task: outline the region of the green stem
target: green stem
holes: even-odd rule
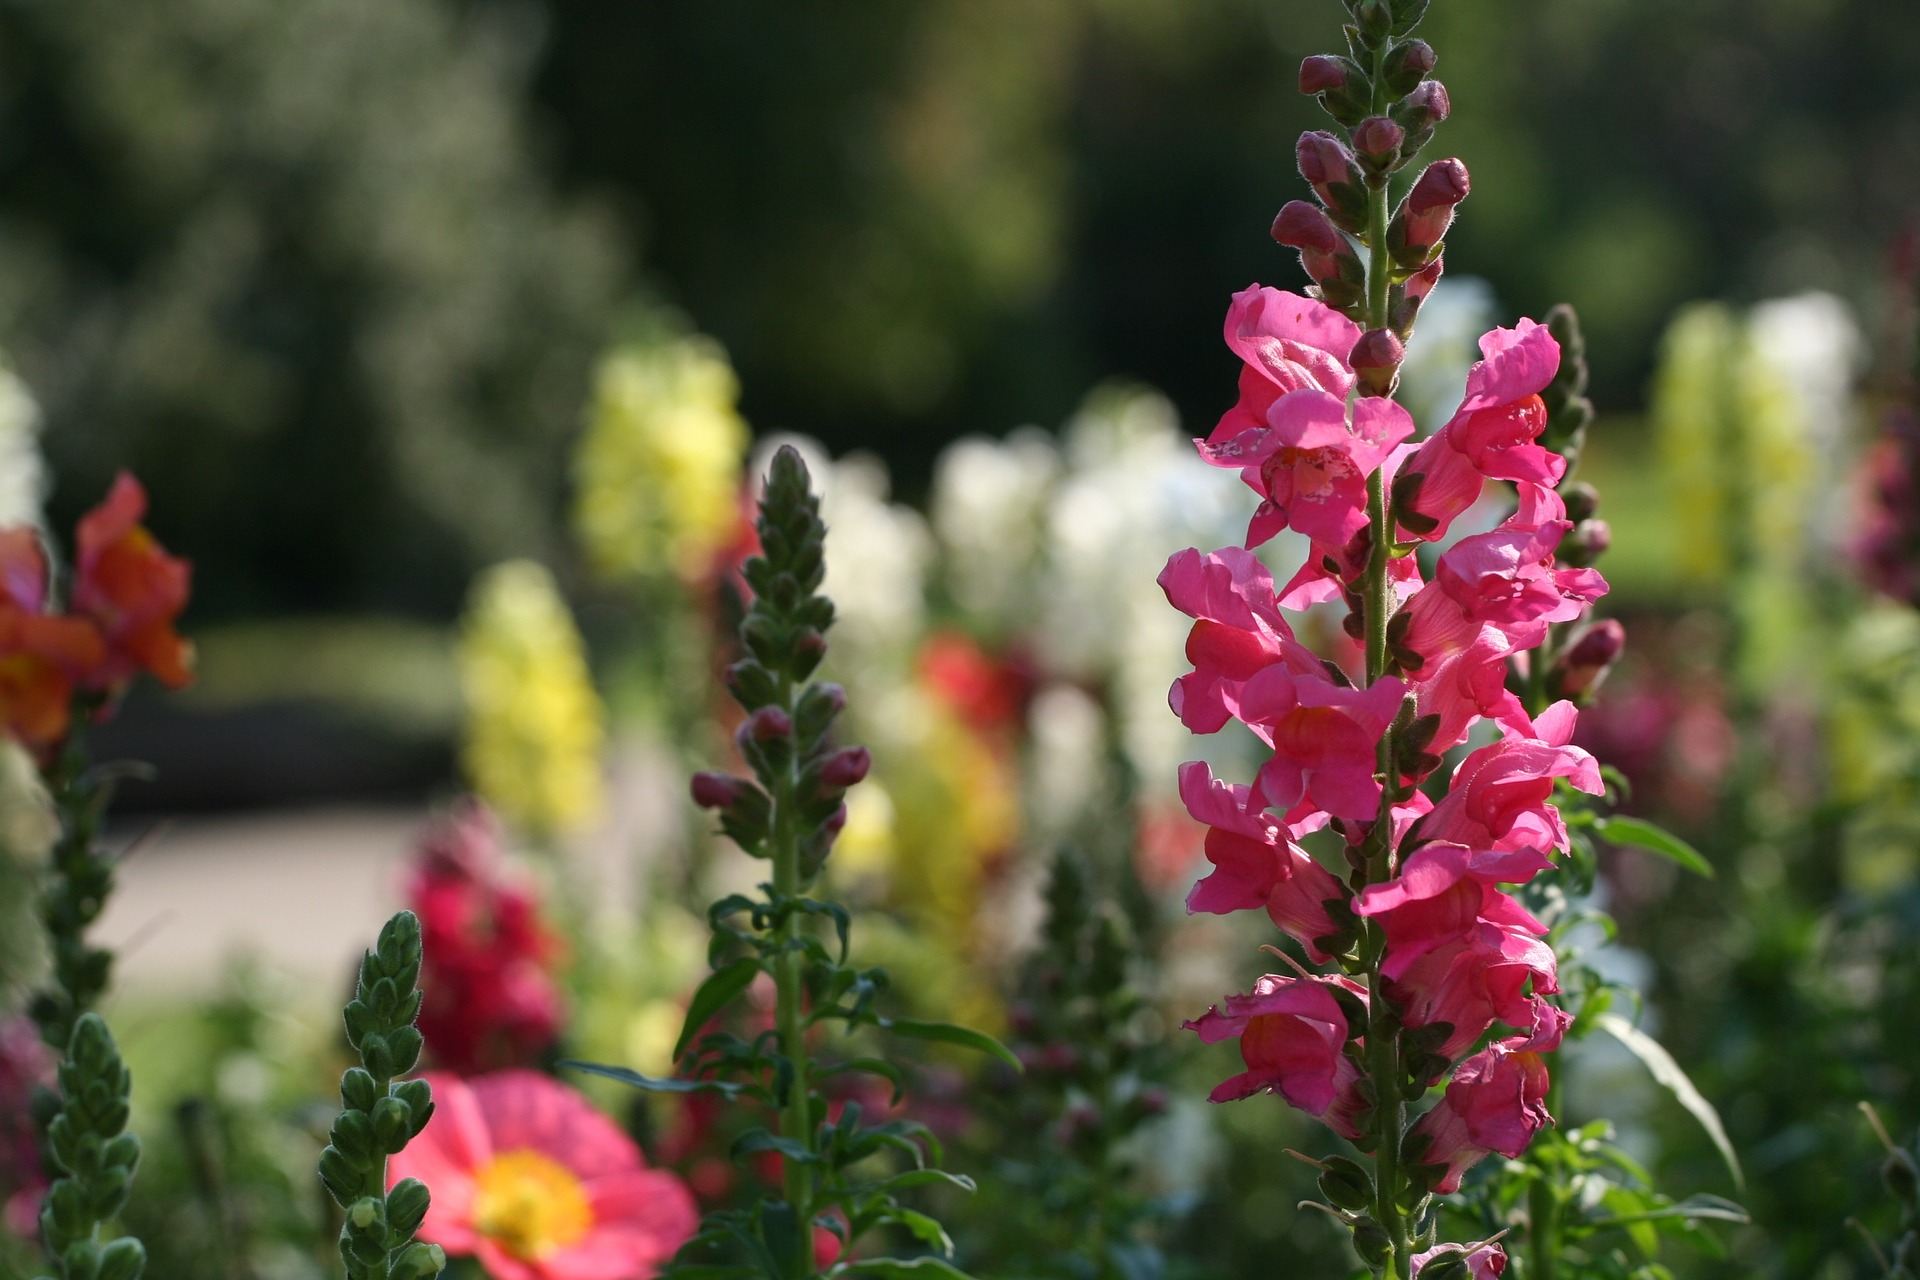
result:
[[[800,912],[790,909],[779,927],[780,948],[773,973],[776,989],[776,1028],[780,1053],[791,1066],[791,1077],[780,1120],[781,1136],[814,1150],[803,1009],[804,959],[800,946]],[[799,865],[798,835],[794,823],[796,778],[794,762],[787,761],[775,786],[771,840],[774,900],[791,905],[802,889]],[[811,1166],[794,1159],[783,1160],[784,1195],[806,1230],[811,1214]],[[783,678],[780,705],[791,715],[795,709],[791,684]]]

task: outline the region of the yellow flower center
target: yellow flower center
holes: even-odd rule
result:
[[[546,1155],[524,1148],[499,1154],[476,1175],[475,1229],[497,1242],[506,1252],[521,1260],[534,1260],[579,1241],[593,1224],[593,1211],[583,1185],[569,1169]]]

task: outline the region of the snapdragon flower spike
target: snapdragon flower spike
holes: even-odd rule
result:
[[[100,1234],[125,1208],[142,1149],[138,1137],[125,1131],[129,1116],[130,1074],[103,1019],[88,1012],[78,1019],[58,1073],[58,1107],[46,1128],[45,1153],[56,1177],[40,1209],[40,1231],[47,1255],[60,1280],[139,1280],[147,1260],[143,1244],[130,1235],[103,1243]]]

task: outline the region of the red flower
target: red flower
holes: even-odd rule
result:
[[[59,741],[67,732],[72,694],[77,680],[100,665],[107,653],[97,629],[86,619],[46,616],[48,564],[37,533],[29,527],[0,530],[0,719],[7,731],[28,746],[44,749]]]
[[[648,1168],[634,1141],[569,1087],[533,1071],[513,1070],[467,1079],[427,1072],[436,1103],[433,1116],[419,1136],[390,1162],[390,1183],[411,1176],[428,1185],[432,1203],[418,1235],[453,1255],[474,1255],[493,1280],[650,1280],[697,1229],[698,1213],[689,1190],[673,1173]]]
[[[189,596],[190,567],[187,561],[168,555],[140,521],[148,505],[144,489],[134,477],[122,471],[104,501],[78,524],[76,566],[71,609],[96,623],[108,649],[103,662],[90,675],[88,683],[101,689],[120,685],[143,669],[172,689],[191,682],[192,646],[172,629]]]

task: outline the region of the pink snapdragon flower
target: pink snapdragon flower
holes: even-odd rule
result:
[[[1571,744],[1578,714],[1572,702],[1557,702],[1533,720],[1536,737],[1509,735],[1470,754],[1453,775],[1448,792],[1421,826],[1421,838],[1485,849],[1531,849],[1541,853],[1565,852],[1569,844],[1565,823],[1551,801],[1555,779],[1564,778],[1584,793],[1600,794],[1604,787],[1593,755]]]
[[[1202,456],[1219,466],[1239,466],[1244,481],[1264,499],[1249,523],[1246,546],[1258,546],[1289,527],[1320,543],[1343,546],[1367,525],[1367,477],[1416,429],[1406,410],[1390,399],[1371,397],[1350,401],[1314,387],[1288,392],[1269,407],[1266,423],[1218,444],[1201,444]]]
[[[1404,537],[1439,540],[1454,520],[1476,502],[1487,478],[1555,485],[1564,473],[1565,460],[1535,442],[1546,424],[1546,407],[1540,396],[1558,370],[1560,350],[1546,327],[1525,318],[1513,329],[1496,328],[1479,339],[1483,358],[1470,369],[1466,397],[1449,422],[1420,446],[1401,468],[1401,474],[1423,476],[1408,512],[1415,518],[1401,523]]]
[[[1538,850],[1476,850],[1453,844],[1425,844],[1404,859],[1396,878],[1369,886],[1358,895],[1354,910],[1361,916],[1378,918],[1386,934],[1387,948],[1381,971],[1389,980],[1401,981],[1420,957],[1463,938],[1483,924],[1544,935],[1548,930],[1513,898],[1494,887],[1502,883],[1523,883],[1552,865]]]
[[[1543,997],[1557,991],[1557,960],[1553,947],[1527,930],[1478,922],[1462,937],[1414,960],[1390,990],[1407,1026],[1416,1028],[1445,1023],[1453,1029],[1433,1053],[1450,1060],[1457,1058],[1496,1023],[1528,1032],[1530,1047],[1542,1052],[1556,1047],[1570,1017]]]
[[[1472,1245],[1442,1245],[1414,1254],[1411,1260],[1412,1276],[1418,1280],[1424,1267],[1430,1263],[1451,1256],[1461,1256],[1467,1264],[1469,1280],[1496,1280],[1506,1272],[1508,1258],[1502,1247],[1496,1243],[1489,1242]]]
[[[1239,398],[1207,439],[1207,445],[1220,446],[1251,430],[1266,429],[1271,406],[1287,393],[1303,389],[1319,389],[1344,400],[1356,381],[1346,359],[1362,331],[1359,325],[1317,300],[1263,286],[1251,285],[1234,295],[1225,323],[1225,343],[1244,362],[1239,381]],[[1239,466],[1238,461],[1224,461],[1221,465]]]
[[[1203,851],[1215,870],[1196,884],[1187,898],[1187,911],[1222,915],[1236,910],[1264,909],[1277,927],[1303,944],[1316,964],[1331,959],[1314,942],[1338,932],[1325,903],[1344,900],[1345,892],[1339,880],[1303,851],[1290,837],[1296,835],[1264,811],[1264,801],[1253,788],[1231,785],[1215,778],[1204,761],[1182,765],[1179,780],[1181,798],[1192,818],[1209,826]]]
[[[1212,1102],[1239,1100],[1263,1092],[1278,1092],[1293,1106],[1321,1119],[1345,1138],[1358,1137],[1357,1120],[1366,1105],[1358,1092],[1359,1070],[1345,1049],[1349,1036],[1348,1019],[1331,988],[1338,985],[1365,1001],[1365,988],[1345,977],[1307,977],[1267,975],[1258,979],[1251,995],[1229,995],[1224,1004],[1183,1025],[1209,1044],[1237,1038],[1247,1070],[1222,1082],[1208,1096]]]
[[[1539,1053],[1512,1041],[1497,1041],[1459,1066],[1440,1101],[1417,1122],[1410,1133],[1428,1139],[1419,1162],[1444,1169],[1434,1189],[1444,1195],[1457,1191],[1464,1173],[1491,1152],[1514,1158],[1525,1150],[1535,1132],[1553,1122],[1545,1102],[1549,1082],[1547,1068]]]
[[[1196,669],[1174,683],[1169,703],[1184,725],[1197,734],[1217,732],[1229,719],[1242,718],[1240,703],[1245,683],[1276,662],[1304,675],[1322,671],[1320,661],[1294,638],[1292,630],[1277,606],[1271,573],[1252,553],[1238,546],[1203,554],[1192,548],[1173,555],[1157,580],[1172,606],[1196,620],[1189,634],[1185,653]]]
[[[1241,696],[1241,718],[1272,748],[1273,754],[1261,768],[1258,781],[1261,792],[1274,806],[1286,809],[1306,799],[1332,815],[1355,820],[1371,819],[1378,809],[1382,785],[1375,775],[1377,744],[1398,712],[1406,686],[1399,679],[1383,679],[1364,690],[1340,686],[1318,674],[1301,674],[1276,664],[1247,681]]]
[[[1482,718],[1493,720],[1507,732],[1531,735],[1534,725],[1519,697],[1507,688],[1508,660],[1511,652],[1505,635],[1492,625],[1482,628],[1471,645],[1420,671],[1415,687],[1418,715],[1439,717],[1428,751],[1439,755],[1464,741],[1473,722]]]

